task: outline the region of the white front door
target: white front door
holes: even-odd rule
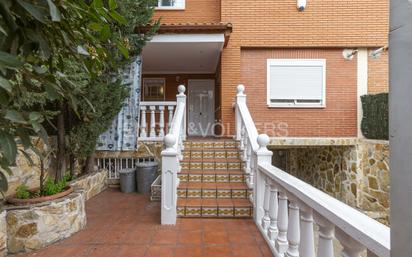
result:
[[[214,134],[214,100],[214,80],[189,80],[188,83],[189,92],[188,97],[188,102],[189,106],[188,111],[188,125],[187,130],[189,136],[210,136]]]

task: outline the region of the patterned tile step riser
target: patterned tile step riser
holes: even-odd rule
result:
[[[232,140],[230,141],[201,141],[185,141],[184,144],[184,148],[187,149],[194,149],[192,148],[198,149],[202,149],[229,148],[238,148],[240,144],[241,143]]]
[[[236,150],[226,150],[228,151],[222,150],[202,150],[204,151],[198,150],[185,150],[184,152],[183,150],[183,155],[184,159],[190,159],[194,160],[205,159],[225,159],[227,158],[232,159],[236,159],[240,157],[241,156],[241,152]]]
[[[242,182],[246,182],[246,180],[247,176],[242,174],[178,174],[178,176],[180,180],[180,182],[198,182],[213,183],[217,183]]]
[[[243,218],[248,218],[253,216],[253,208],[251,207],[197,207],[179,206],[177,209],[177,213],[178,217],[213,217],[228,218],[232,217]]]
[[[246,189],[178,189],[177,192],[179,198],[195,198],[200,199],[198,198],[207,199],[249,199],[249,197],[252,193],[252,190]]]
[[[244,165],[243,163],[239,161],[233,162],[186,162],[184,161],[180,163],[181,165],[182,170],[239,170],[243,169]]]

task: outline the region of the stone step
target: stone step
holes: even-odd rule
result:
[[[178,187],[177,192],[179,198],[213,198],[222,199],[224,198],[229,199],[247,199],[252,192],[245,183],[233,183],[235,182],[223,183],[187,182],[181,182]]]
[[[179,178],[181,182],[203,182],[207,183],[214,182],[220,183],[239,182],[246,182],[247,175],[243,172],[238,170],[228,171],[217,171],[213,170],[209,171],[192,171],[186,170],[188,171],[182,171],[178,174],[178,178]]]
[[[177,215],[180,217],[205,217],[228,218],[249,218],[253,216],[253,207],[248,199],[178,199],[177,206]]]

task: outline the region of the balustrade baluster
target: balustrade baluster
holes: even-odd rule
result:
[[[288,230],[287,235],[289,246],[287,251],[286,256],[291,257],[299,257],[300,230],[300,222],[299,207],[295,199],[290,199],[289,209]]]
[[[165,133],[164,127],[165,129],[164,113],[165,106],[159,106],[160,115],[159,120],[159,127],[160,131],[159,132],[159,137],[164,137]]]
[[[316,223],[318,224],[319,228],[318,249],[317,253],[317,257],[333,257],[334,255],[333,239],[334,237],[334,225],[325,219],[321,217],[318,215],[316,215]]]
[[[361,257],[361,253],[365,250],[365,247],[357,241],[341,230],[340,229],[336,229],[335,234],[335,236],[339,241],[343,247],[342,252],[342,257]]]
[[[288,228],[288,200],[287,196],[283,190],[281,190],[279,194],[279,202],[278,223],[278,227],[279,233],[276,242],[276,248],[279,253],[279,256],[283,257],[285,254],[288,248],[287,232]]]
[[[313,215],[313,210],[309,207],[305,205],[301,210],[301,235],[300,252],[300,256],[303,257],[315,257],[315,249],[314,236]]]
[[[241,129],[240,134],[241,132],[240,145],[240,150],[243,151],[244,151],[245,147],[244,143],[245,131],[245,127],[243,122],[241,122]],[[242,158],[243,160],[243,155]]]
[[[169,105],[168,108],[169,115],[168,116],[168,132],[169,134],[170,127],[172,123],[173,115],[174,107],[173,105]]]
[[[141,111],[141,117],[140,132],[140,136],[141,138],[145,138],[147,137],[146,126],[147,125],[146,122],[146,108],[147,110],[146,106],[142,106],[140,107]]]
[[[151,119],[150,122],[150,137],[152,138],[156,137],[155,124],[156,126],[155,114],[156,106],[150,106],[151,117],[149,118]]]
[[[273,184],[273,181],[270,186],[270,195],[269,210],[270,224],[268,230],[268,236],[270,240],[274,242],[278,234],[277,220],[278,216],[278,191],[277,186]]]
[[[270,184],[269,179],[267,176],[265,179],[265,185],[264,198],[263,203],[264,215],[262,219],[262,223],[261,224],[264,231],[267,231],[270,222],[269,211],[270,190]]]

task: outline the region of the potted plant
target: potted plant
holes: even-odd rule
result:
[[[39,187],[30,189],[24,184],[21,185],[16,188],[16,193],[12,195],[7,198],[7,202],[11,204],[17,205],[21,205],[34,204],[49,201],[63,197],[73,192],[73,188],[67,183],[72,179],[72,175],[70,173],[66,173],[61,180],[52,179],[46,172],[46,167],[45,163],[50,161],[50,157],[55,155],[54,154],[53,150],[48,150],[46,145],[44,146],[45,150],[43,151],[36,151],[40,164],[40,168]]]

